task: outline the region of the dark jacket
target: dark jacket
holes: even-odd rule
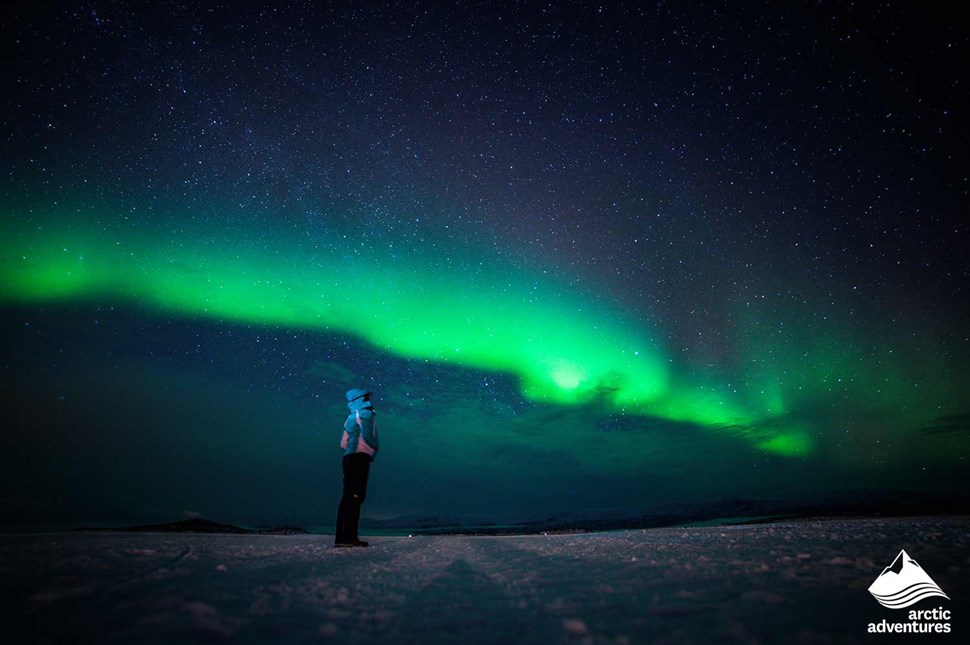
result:
[[[366,453],[374,460],[379,449],[376,424],[376,413],[373,408],[370,401],[361,398],[347,403],[351,411],[346,420],[340,445],[346,455],[358,453]]]

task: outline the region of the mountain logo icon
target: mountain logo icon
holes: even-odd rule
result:
[[[874,598],[883,606],[892,609],[902,609],[929,597],[937,596],[950,599],[921,567],[902,549],[890,566],[886,567],[868,589]]]

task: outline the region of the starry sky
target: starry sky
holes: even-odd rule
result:
[[[6,524],[177,519],[197,515],[226,521],[331,524],[340,492],[340,441],[347,388],[373,388],[382,444],[363,515],[531,518],[738,498],[795,498],[849,490],[902,489],[966,495],[970,433],[967,267],[968,156],[966,55],[970,31],[967,16],[913,2],[866,8],[844,3],[686,3],[158,3],[148,8],[113,2],[16,3],[0,16],[3,37],[0,160],[0,307],[3,414],[0,511]]]

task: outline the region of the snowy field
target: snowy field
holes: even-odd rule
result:
[[[912,640],[912,635],[867,636],[869,622],[903,620],[904,611],[881,608],[866,590],[903,547],[952,599],[923,600],[916,608],[943,606],[951,610],[954,635],[969,633],[970,517],[801,521],[758,525],[657,529],[569,535],[485,537],[373,537],[367,549],[333,549],[331,535],[267,536],[164,534],[45,534],[0,536],[0,581],[6,634],[23,634],[13,642],[347,642],[639,643],[644,642],[836,642]]]

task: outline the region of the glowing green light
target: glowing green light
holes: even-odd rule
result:
[[[601,396],[621,410],[702,424],[746,437],[735,428],[784,411],[780,395],[739,397],[719,388],[672,375],[665,350],[654,336],[606,299],[577,290],[550,277],[456,252],[444,267],[438,251],[405,254],[378,239],[339,240],[329,245],[280,229],[262,240],[257,232],[191,230],[174,236],[171,232],[55,218],[37,227],[6,222],[0,247],[0,268],[5,300],[36,302],[48,300],[131,301],[173,314],[344,332],[398,355],[514,374],[520,378],[524,395],[534,400],[577,405]],[[809,443],[787,436],[749,438],[764,450],[794,455],[808,453]]]
[[[764,450],[787,456],[801,456],[809,454],[813,451],[813,444],[809,438],[804,434],[800,433],[793,433],[791,434],[782,434],[760,442],[756,445]]]
[[[553,368],[550,375],[552,381],[561,389],[565,391],[573,391],[580,387],[584,379],[582,372],[573,365],[562,364]]]

